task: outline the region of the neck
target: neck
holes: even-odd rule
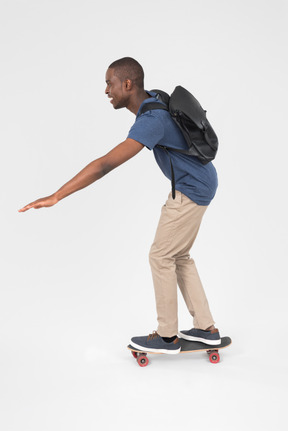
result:
[[[140,106],[144,100],[151,97],[146,93],[144,89],[141,90],[133,95],[126,108],[136,115],[140,107]]]

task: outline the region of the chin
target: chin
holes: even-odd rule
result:
[[[124,108],[126,106],[120,105],[116,105],[114,106],[113,104],[113,108],[116,110]]]

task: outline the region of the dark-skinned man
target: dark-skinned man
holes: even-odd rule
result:
[[[125,57],[112,63],[106,73],[106,93],[114,109],[126,108],[136,115],[136,119],[128,134],[128,138],[105,155],[93,161],[52,195],[39,199],[23,207],[19,212],[24,212],[32,208],[50,207],[71,194],[88,186],[133,157],[145,147],[153,151],[156,161],[165,176],[171,180],[171,172],[170,157],[173,162],[176,194],[174,200],[170,192],[167,202],[162,208],[161,214],[155,237],[149,256],[154,286],[157,312],[158,329],[149,335],[131,338],[132,346],[147,351],[171,354],[180,353],[179,337],[192,341],[198,341],[211,345],[217,345],[221,343],[219,331],[215,327],[206,296],[194,262],[189,253],[196,237],[204,214],[215,194],[217,187],[217,174],[212,162],[204,165],[195,157],[183,154],[172,150],[167,153],[161,148],[161,144],[171,148],[187,149],[187,145],[181,132],[167,111],[158,109],[139,113],[144,104],[150,102],[161,103],[153,92],[144,91],[144,74],[142,66],[133,58]],[[194,328],[178,332],[177,283],[180,289],[189,311],[193,318]]]

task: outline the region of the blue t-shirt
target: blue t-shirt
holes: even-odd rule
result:
[[[168,111],[162,110],[150,110],[139,116],[140,110],[143,104],[153,102],[161,103],[155,98],[156,94],[151,92],[147,92],[151,97],[143,101],[136,116],[136,120],[129,132],[128,137],[137,141],[146,146],[149,150],[153,150],[155,158],[160,168],[166,177],[171,181],[171,168],[169,156],[163,148],[158,148],[157,144],[172,148],[187,149],[188,147],[181,131],[171,117]],[[205,165],[200,162],[198,158],[184,154],[171,150],[169,152],[173,166],[175,178],[175,189],[181,192],[199,205],[209,205],[215,194],[218,183],[216,170],[211,162]]]

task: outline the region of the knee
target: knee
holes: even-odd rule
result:
[[[158,259],[159,258],[157,253],[157,249],[152,245],[150,249],[149,256],[149,260],[150,266],[153,266]]]
[[[151,267],[153,267],[158,266],[165,256],[165,252],[157,247],[155,244],[152,244],[149,254],[149,262]]]
[[[150,250],[149,255],[149,262],[151,267],[154,268],[164,268],[170,266],[172,262],[173,264],[175,259],[171,256],[169,254],[166,250],[160,249],[153,244]]]

